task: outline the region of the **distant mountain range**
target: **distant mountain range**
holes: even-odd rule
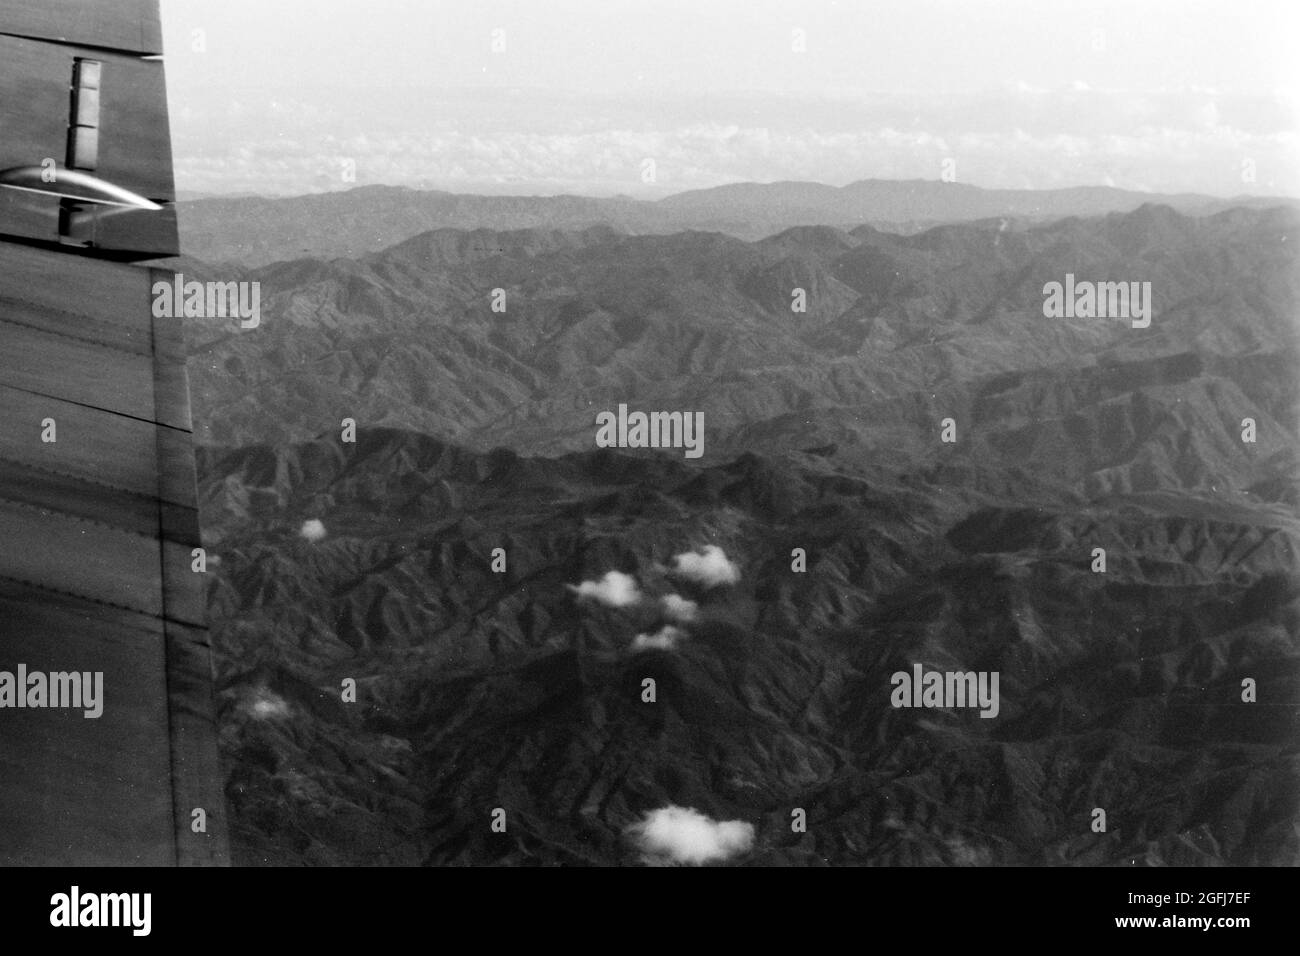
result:
[[[212,619],[237,860],[246,863],[637,863],[627,830],[647,812],[673,804],[756,828],[740,863],[1216,865],[1296,862],[1299,767],[1294,745],[1300,711],[1300,214],[1295,209],[1198,206],[1195,217],[1164,204],[1040,223],[1026,221],[1058,203],[1121,202],[1133,193],[999,194],[929,183],[918,189],[975,218],[907,234],[813,223],[751,241],[717,231],[634,235],[607,221],[576,228],[406,230],[443,199],[392,189],[286,201],[282,219],[230,200],[253,231],[299,227],[310,245],[371,223],[351,259],[318,255],[233,270],[263,285],[261,326],[187,321]],[[848,187],[731,187],[618,209],[698,216],[807,215],[807,209],[863,209],[878,183]],[[891,707],[890,674],[914,666],[1001,673],[1001,714]],[[595,415],[618,406],[704,413],[705,453],[595,448]],[[1044,285],[1069,275],[1084,281],[1151,283],[1152,320],[1044,316]],[[714,587],[673,574],[675,554],[718,546],[740,579]],[[619,607],[581,598],[571,587],[612,571],[633,576],[645,599]],[[500,216],[593,213],[595,200],[495,200]],[[673,617],[661,599],[673,593],[698,605],[689,624]],[[510,817],[504,835],[488,827],[494,807]],[[639,697],[645,676],[659,684],[656,704]],[[358,422],[356,443],[340,441],[344,417]],[[187,275],[232,273],[188,260]],[[357,704],[339,699],[346,678],[358,683]],[[665,646],[635,651],[636,636],[659,637]],[[793,809],[806,811],[807,832],[791,830]],[[372,252],[385,227],[402,241]],[[1243,679],[1256,682],[1257,702],[1243,702]],[[366,205],[395,211],[388,228]],[[268,231],[247,249],[275,249]]]
[[[1164,204],[1185,213],[1206,214],[1233,207],[1295,205],[1295,199],[1249,197],[1226,200],[1192,194],[1150,194],[1103,187],[1080,187],[1050,190],[986,190],[971,185],[920,180],[900,181],[865,180],[842,187],[800,182],[746,183],[681,193],[658,201],[570,196],[478,196],[380,185],[276,200],[250,197],[210,198],[181,202],[177,209],[186,254],[207,262],[258,266],[285,259],[352,257],[378,251],[431,229],[578,229],[604,224],[629,234],[666,234],[689,230],[717,231],[748,240],[766,237],[794,226],[826,225],[848,230],[865,224],[887,231],[910,233],[941,223],[1003,217],[1039,222],[1070,216],[1092,216],[1131,211],[1146,203]]]
[[[306,440],[347,416],[371,425],[408,428],[484,450],[500,444],[529,455],[593,448],[593,415],[618,404],[705,412],[710,451],[792,447],[790,435],[852,433],[863,447],[894,448],[904,459],[937,454],[927,436],[917,445],[910,430],[947,415],[971,422],[987,416],[991,393],[1015,420],[1032,420],[1041,387],[1055,391],[1054,408],[1162,383],[1172,367],[1191,385],[1242,363],[1287,362],[1294,344],[1288,301],[1296,211],[1245,209],[1194,218],[1150,204],[1135,212],[1021,228],[993,221],[945,226],[907,237],[859,228],[802,227],[751,243],[716,233],[628,236],[603,226],[579,230],[435,230],[358,259],[286,261],[242,274],[263,284],[261,326],[248,332],[219,321],[190,323],[191,383],[197,405],[220,413],[198,416],[198,441],[225,445]],[[1043,317],[1043,286],[1066,277],[1151,282],[1155,316],[1146,330],[1112,319]],[[1242,408],[1255,407],[1256,378],[1234,373]],[[1281,422],[1289,414],[1273,397],[1259,411]],[[1053,473],[1064,460],[1045,445],[1042,467]],[[794,311],[796,288],[806,295],[806,312]],[[502,292],[504,313],[491,308],[496,288]],[[1187,416],[1199,401],[1174,410]]]

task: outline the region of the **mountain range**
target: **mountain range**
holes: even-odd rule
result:
[[[1131,211],[1146,203],[1164,204],[1186,213],[1213,213],[1229,208],[1295,205],[1291,199],[1244,196],[1229,200],[1194,194],[1153,194],[1099,186],[1041,190],[984,189],[966,184],[937,181],[863,180],[841,187],[805,182],[741,183],[679,193],[657,201],[575,196],[485,196],[388,186],[364,186],[341,191],[278,199],[245,196],[197,199],[178,203],[178,218],[187,254],[211,264],[262,266],[282,259],[360,257],[433,229],[579,229],[602,224],[631,234],[667,234],[690,230],[717,231],[750,241],[772,235],[794,225],[827,225],[847,230],[866,224],[890,232],[912,233],[937,224],[997,217],[1039,222],[1070,216],[1092,216]]]
[[[384,211],[401,193],[363,191],[305,200],[219,263],[184,260],[186,274],[261,282],[261,325],[187,320],[209,592],[236,859],[244,863],[607,864],[650,862],[638,822],[673,806],[753,828],[728,861],[743,864],[1280,864],[1300,857],[1296,736],[1300,711],[1300,453],[1298,213],[1288,205],[1181,211],[1166,203],[1078,216],[1053,203],[1119,202],[1121,194],[1086,192],[1011,209],[1008,197],[948,186],[951,206],[906,205],[907,219],[972,219],[895,233],[848,220],[788,225],[856,194],[791,186],[774,234],[645,230],[599,220],[518,228],[434,228],[372,250],[383,236],[358,229],[354,254],[273,259],[271,231],[369,197]],[[890,676],[914,667],[1000,674],[1000,712],[895,708]],[[618,407],[703,413],[705,450],[597,448],[595,416]],[[1076,280],[1151,284],[1152,320],[1044,315],[1045,285]],[[744,220],[772,208],[769,187],[731,187],[653,204],[676,215]],[[707,558],[730,576],[700,575]],[[391,231],[414,230],[420,208]]]

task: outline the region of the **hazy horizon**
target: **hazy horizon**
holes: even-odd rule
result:
[[[840,184],[824,183],[811,180],[738,180],[707,187],[684,189],[665,193],[660,196],[637,196],[624,192],[581,192],[573,190],[549,191],[529,191],[528,184],[517,184],[481,190],[470,188],[447,188],[415,183],[347,183],[335,188],[311,191],[278,193],[247,191],[212,192],[178,189],[178,201],[234,198],[289,199],[331,193],[343,193],[366,188],[390,188],[443,193],[469,197],[475,196],[537,198],[618,199],[640,202],[655,202],[683,194],[730,186],[810,185],[839,189],[867,182],[884,182],[900,184],[917,182],[945,185],[942,179],[869,177]],[[1233,195],[1215,196],[1208,193],[1181,192],[1135,189],[1091,183],[1080,183],[1037,187],[1019,187],[1016,191],[1033,192],[1050,192],[1074,189],[1112,189],[1137,193],[1149,192],[1153,197],[1179,194],[1200,195],[1212,200],[1259,199],[1300,200],[1300,194],[1267,193],[1243,191]],[[1008,187],[991,187],[979,183],[966,182],[953,184],[991,192],[1004,190]]]
[[[1044,189],[1103,184],[1134,191],[1236,196],[1300,196],[1300,86],[1290,52],[1300,11],[1278,1],[1153,3],[1134,9],[1096,0],[1044,11],[1026,2],[792,3],[769,0],[608,7],[583,0],[560,0],[546,5],[378,0],[372,3],[164,0],[163,20],[177,187],[184,194],[299,195],[378,183],[478,194],[614,196],[648,199],[736,182],[800,181],[839,186],[864,179],[957,181],[990,189]]]

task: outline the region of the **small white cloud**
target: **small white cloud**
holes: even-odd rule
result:
[[[650,650],[673,650],[680,639],[687,636],[683,630],[668,624],[652,635],[638,634],[631,645],[631,651],[636,652]]]
[[[716,821],[693,809],[670,806],[648,812],[644,819],[630,826],[626,831],[642,853],[644,862],[655,864],[685,864],[696,865],[730,858],[748,851],[753,846],[755,830],[752,824],[741,821]]]
[[[600,581],[585,581],[578,585],[566,585],[571,591],[575,592],[580,599],[590,597],[610,607],[626,607],[639,603],[641,596],[635,578],[618,571],[608,571]]]
[[[672,619],[681,623],[691,623],[697,618],[698,604],[677,594],[670,594],[661,598],[661,603],[665,613]]]
[[[310,542],[316,542],[324,539],[327,534],[325,527],[319,519],[310,519],[304,522],[300,530],[300,536]]]
[[[289,707],[286,701],[278,695],[266,688],[258,687],[244,704],[246,711],[255,718],[261,720],[289,716]]]
[[[729,560],[722,549],[715,545],[705,545],[699,553],[687,552],[674,557],[674,572],[681,577],[712,587],[722,584],[733,584],[740,580],[740,572],[738,566]]]

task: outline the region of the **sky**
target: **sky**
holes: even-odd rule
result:
[[[1300,5],[1292,0],[1127,0],[1123,2],[749,0],[161,0],[177,187],[181,194],[293,195],[377,183],[484,193],[658,196],[739,181],[807,180],[839,185],[866,178],[940,179],[1007,189],[1106,184],[1147,191],[1242,195],[1300,195]]]

